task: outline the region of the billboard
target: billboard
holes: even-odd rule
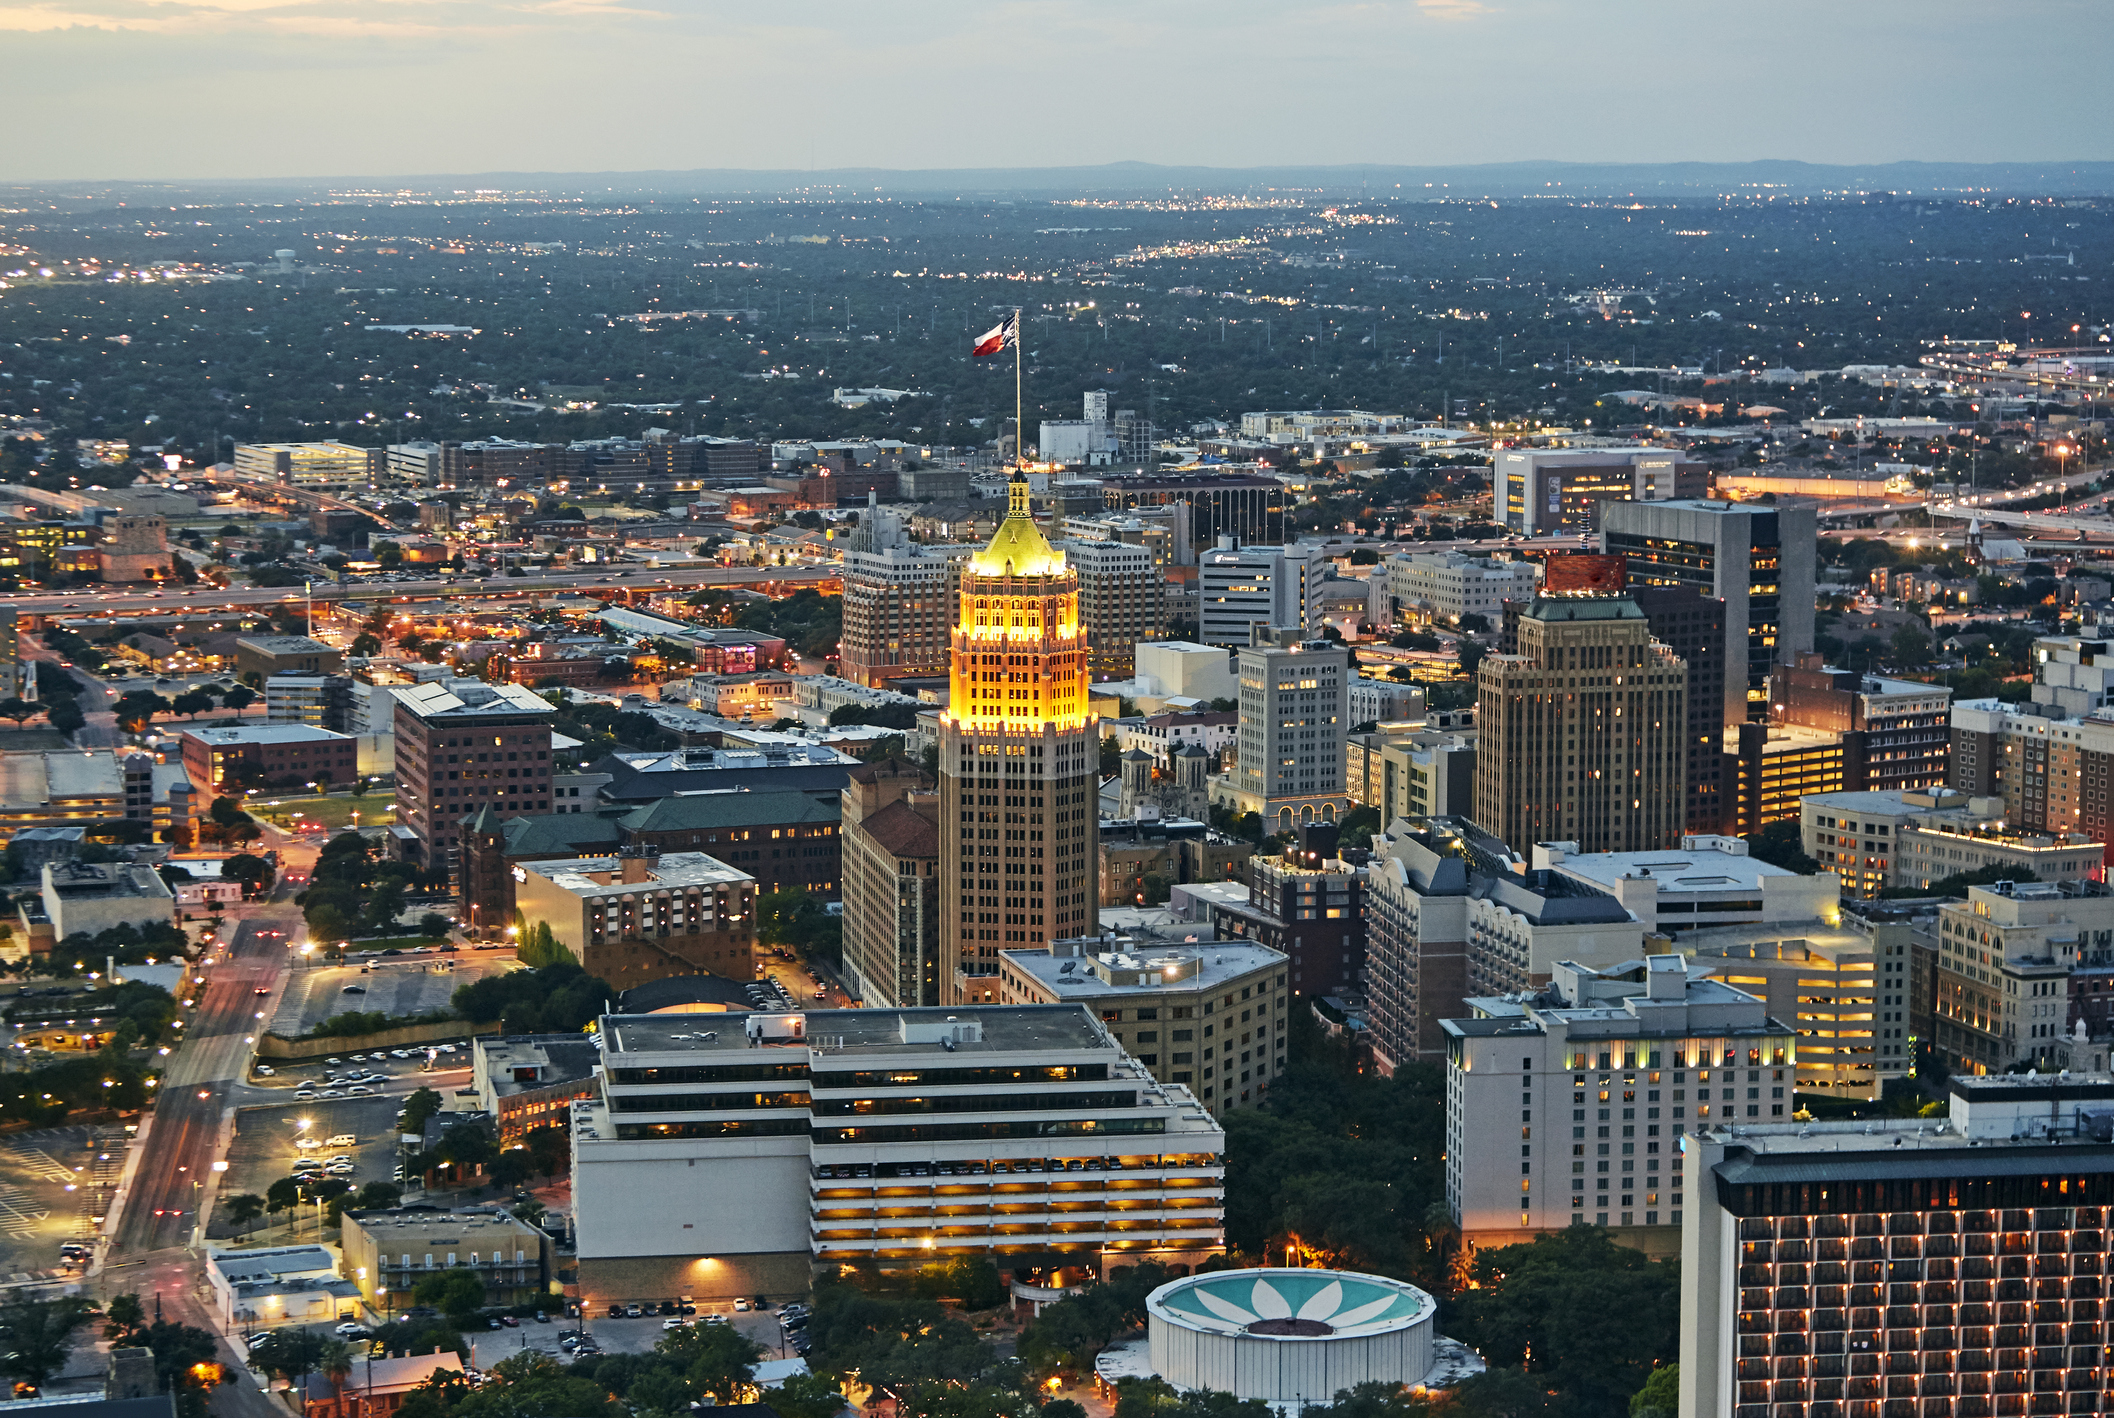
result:
[[[1542,592],[1548,595],[1613,595],[1622,593],[1626,586],[1626,560],[1619,555],[1573,554],[1549,556],[1545,562]]]

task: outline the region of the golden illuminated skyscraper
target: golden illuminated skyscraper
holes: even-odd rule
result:
[[[974,1003],[996,1000],[999,951],[1089,934],[1095,926],[1098,760],[1095,717],[1089,713],[1088,642],[1080,625],[1078,579],[1030,516],[1028,482],[1017,473],[1010,486],[1009,512],[987,547],[970,558],[959,581],[957,622],[951,638],[951,695],[941,719],[941,1002]]]

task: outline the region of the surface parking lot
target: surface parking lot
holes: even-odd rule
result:
[[[92,1241],[123,1166],[126,1138],[121,1125],[98,1127],[80,1126],[10,1134],[0,1141],[0,1281],[62,1268],[61,1243]]]
[[[342,1154],[352,1157],[355,1170],[347,1179],[356,1190],[373,1181],[392,1181],[398,1152],[395,1116],[402,1106],[403,1094],[360,1099],[322,1100],[290,1106],[241,1107],[227,1156],[228,1168],[219,1183],[220,1202],[210,1220],[208,1237],[219,1240],[239,1236],[254,1244],[287,1244],[287,1212],[240,1231],[226,1221],[226,1199],[247,1193],[263,1196],[272,1183],[291,1174],[294,1161],[307,1155],[323,1159]],[[306,1206],[291,1239],[312,1239],[317,1235],[315,1207]],[[346,1133],[357,1139],[353,1144],[302,1149],[295,1144],[304,1136],[321,1140]]]
[[[377,959],[370,973],[355,965],[293,969],[269,1021],[272,1030],[286,1037],[300,1036],[333,1015],[355,1011],[411,1017],[449,1009],[455,989],[485,977],[517,968],[511,953],[458,951],[451,954],[405,955]]]

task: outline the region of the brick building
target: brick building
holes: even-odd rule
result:
[[[187,776],[201,791],[216,795],[237,795],[245,788],[351,783],[357,777],[357,741],[344,734],[296,723],[268,723],[225,727],[185,727],[180,734],[181,754]]]

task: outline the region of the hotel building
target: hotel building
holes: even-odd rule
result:
[[[1446,1020],[1447,1117],[1446,1194],[1449,1211],[1471,1245],[1503,1246],[1576,1223],[1613,1227],[1627,1242],[1668,1254],[1675,1249],[1686,1203],[1683,1135],[1708,1120],[1787,1118],[1791,1110],[1791,1032],[1753,996],[1718,981],[1691,975],[1680,955],[1654,955],[1599,971],[1565,961],[1547,987],[1528,997],[1484,997],[1469,1001],[1474,1017]]]
[[[1754,1123],[1736,1115],[1697,1123],[1684,1140],[1690,1188],[1682,1241],[1679,1413],[1697,1418],[1866,1418],[2105,1413],[2107,1402],[2106,1266],[2110,1223],[2114,1225],[2114,1154],[2106,1121],[2114,1111],[2114,1080],[2099,1076],[1954,1078],[1946,1118]]]
[[[1078,577],[1032,520],[1026,476],[1016,473],[1009,487],[1009,511],[988,545],[969,559],[960,577],[949,702],[940,717],[940,1003],[993,1002],[997,997],[1000,951],[1079,936],[1096,921],[1098,720],[1089,710],[1088,639],[1080,624]]]

